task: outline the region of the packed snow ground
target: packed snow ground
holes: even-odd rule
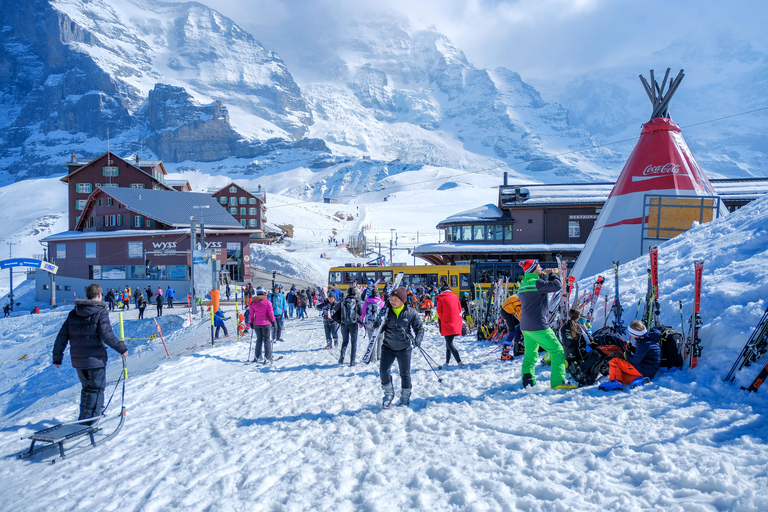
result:
[[[417,351],[413,357],[413,395],[411,407],[380,411],[381,393],[376,366],[338,367],[338,349],[325,352],[321,321],[311,309],[308,321],[287,321],[284,338],[275,351],[284,357],[270,370],[242,364],[249,352],[248,340],[225,339],[211,349],[209,324],[183,310],[166,310],[160,321],[172,358],[166,359],[152,319],[137,321],[135,309],[124,313],[130,354],[126,425],[118,438],[79,457],[51,466],[43,456],[20,462],[10,457],[0,460],[3,508],[10,510],[76,510],[95,506],[107,510],[385,510],[408,508],[438,510],[768,510],[768,434],[766,389],[751,395],[722,380],[767,304],[768,272],[763,264],[768,250],[768,201],[765,197],[729,217],[695,229],[660,247],[662,321],[675,325],[677,297],[685,298],[686,315],[690,313],[692,261],[702,255],[706,260],[702,308],[704,352],[698,368],[658,376],[652,383],[629,392],[603,393],[593,386],[571,391],[549,391],[547,367],[537,366],[537,392],[526,392],[521,389],[520,358],[506,363],[471,336],[459,338],[459,350],[470,369],[438,371],[442,385]],[[67,357],[61,370],[52,368],[48,354],[66,310],[14,317],[0,322],[0,452],[13,455],[29,446],[21,436],[76,416],[80,387]],[[632,319],[632,305],[645,290],[643,259],[622,267],[622,298]],[[423,346],[440,363],[445,343],[430,325]],[[116,382],[120,365],[111,351],[108,394]],[[755,376],[756,366],[739,377],[743,384]]]

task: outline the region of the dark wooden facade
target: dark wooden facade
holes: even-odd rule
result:
[[[115,187],[149,189],[174,190],[163,183],[166,171],[161,161],[141,161],[137,155],[131,163],[109,152],[91,161],[85,162],[77,159],[73,153],[71,161],[67,163],[68,173],[61,181],[68,183],[68,200],[69,230],[75,230],[88,197],[99,187]]]
[[[230,184],[211,194],[232,215],[244,228],[255,231],[258,238],[263,238],[265,234],[265,230],[263,230],[263,224],[266,220],[266,194],[260,189],[254,192],[249,191],[234,183]]]

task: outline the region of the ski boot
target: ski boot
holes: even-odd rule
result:
[[[578,384],[574,383],[569,380],[565,379],[560,385],[556,386],[555,386],[551,389],[559,390],[564,389],[562,390],[574,389],[578,387]]]
[[[389,408],[394,398],[394,392],[393,383],[391,382],[386,385],[381,385],[384,392],[384,396],[382,402],[382,406],[385,410]]]
[[[522,376],[522,380],[523,388],[531,387],[535,387],[536,383],[535,378],[532,374],[523,374]]]
[[[502,347],[501,356],[501,360],[512,360],[514,356],[511,353],[510,349],[510,345],[506,344],[503,344]]]
[[[401,389],[401,396],[400,401],[398,405],[401,406],[409,406],[410,402],[411,390],[410,388],[405,388]]]
[[[611,380],[601,383],[597,388],[603,391],[623,391],[624,387],[620,380]]]
[[[640,376],[633,380],[629,385],[629,389],[633,389],[637,387],[642,386],[650,382],[650,379],[646,377]]]

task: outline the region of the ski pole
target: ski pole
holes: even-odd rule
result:
[[[681,298],[679,301],[679,305],[681,320],[681,333],[683,337],[684,340],[685,338],[685,330],[684,326],[683,309],[683,303]]]
[[[500,344],[490,352],[485,355],[484,357],[486,357],[492,354],[499,349],[505,345],[502,343]]]
[[[638,300],[638,304],[635,318],[633,319],[636,320],[637,320],[638,317],[640,312],[640,308],[642,303],[642,298]]]
[[[251,324],[251,333],[249,345],[249,350],[247,359],[246,363],[250,361],[250,355],[253,338],[253,327]]]
[[[424,350],[419,346],[416,347],[420,350],[420,351],[424,357],[430,368],[433,372],[437,378],[438,382],[442,384],[442,380],[439,376],[427,357],[427,356]]]

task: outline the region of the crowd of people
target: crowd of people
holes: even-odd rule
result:
[[[135,308],[139,311],[139,319],[143,319],[145,310],[148,305],[155,304],[158,317],[162,315],[164,305],[170,308],[174,307],[175,290],[169,284],[165,290],[160,285],[154,292],[152,286],[148,285],[144,291],[138,286],[132,287],[128,284],[121,290],[109,289],[107,293],[103,296],[103,301],[107,304],[109,312],[116,309],[129,310],[132,300]]]

